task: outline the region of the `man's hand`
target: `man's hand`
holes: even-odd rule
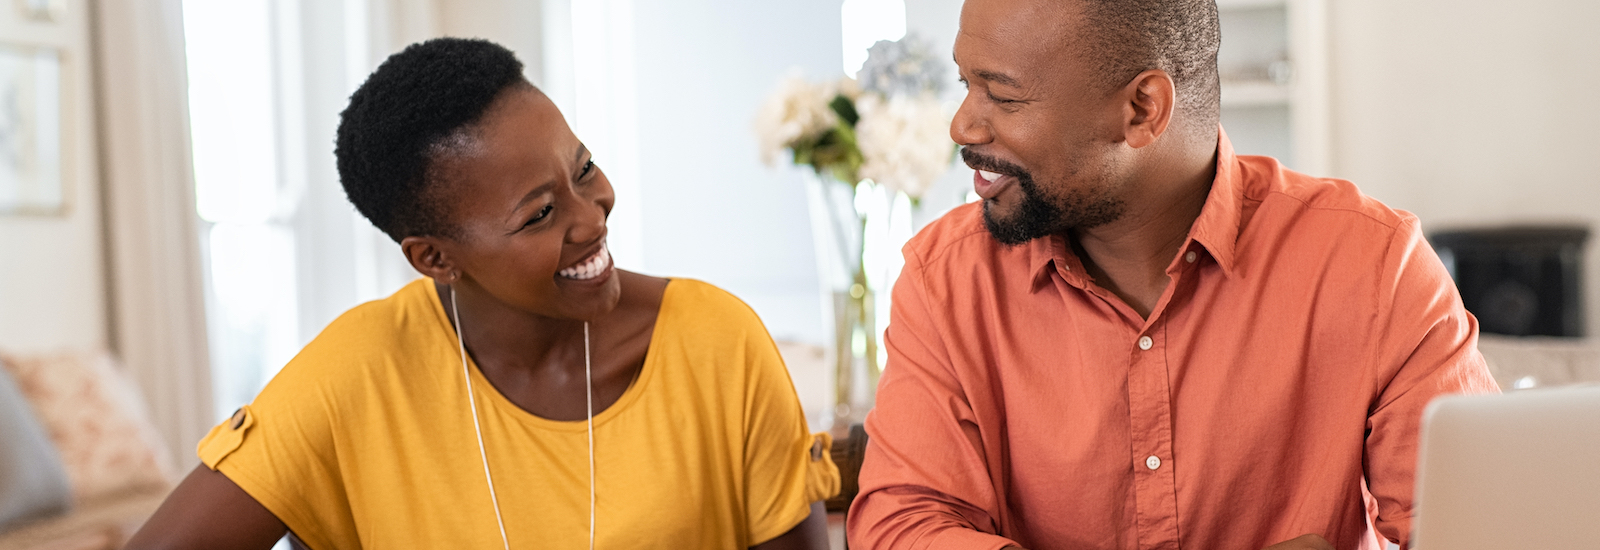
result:
[[[1314,534],[1307,534],[1288,541],[1272,545],[1264,550],[1335,550],[1333,546],[1321,536]]]

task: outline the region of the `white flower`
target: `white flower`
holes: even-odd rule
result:
[[[847,76],[839,79],[833,83],[833,89],[837,95],[841,95],[847,98],[853,103],[859,99],[863,91],[857,80]]]
[[[930,44],[912,32],[898,41],[880,41],[871,46],[867,59],[857,75],[864,90],[890,97],[901,95],[913,95],[925,92],[941,93],[946,80],[944,62],[934,55]]]
[[[759,139],[763,161],[770,166],[775,165],[782,151],[804,140],[815,139],[838,123],[838,118],[829,105],[838,92],[835,84],[811,84],[798,75],[792,75],[784,79],[775,93],[770,96],[757,114],[755,122],[756,133]]]
[[[912,198],[920,198],[933,183],[950,168],[955,146],[948,136],[951,116],[933,95],[899,96],[886,100],[877,94],[864,94],[857,104],[861,118],[856,128],[857,140],[863,156],[860,176],[886,186],[890,192],[902,191]]]

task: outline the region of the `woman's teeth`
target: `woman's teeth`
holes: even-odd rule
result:
[[[979,170],[978,173],[984,180],[989,182],[993,182],[1001,178],[1003,176],[1001,174],[994,172]]]
[[[607,247],[603,243],[601,249],[593,256],[582,264],[559,271],[558,275],[564,278],[579,280],[586,280],[595,278],[611,267],[611,258]]]

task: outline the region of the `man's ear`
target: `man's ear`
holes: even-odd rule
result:
[[[399,244],[408,261],[418,272],[444,284],[452,284],[460,279],[462,274],[454,263],[444,252],[444,243],[438,237],[426,236],[407,236]]]
[[[1126,97],[1124,134],[1129,147],[1141,148],[1155,142],[1168,129],[1176,104],[1175,83],[1165,71],[1153,69],[1140,73],[1125,88],[1122,95]]]

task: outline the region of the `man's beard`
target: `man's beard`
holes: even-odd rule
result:
[[[1022,197],[1014,213],[1002,219],[993,210],[993,203],[985,200],[982,207],[985,227],[999,243],[1011,246],[1020,245],[1041,237],[1101,226],[1119,219],[1125,211],[1125,203],[1106,196],[1103,187],[1091,190],[1073,189],[1060,198],[1048,196],[1037,184],[1029,172],[1013,164],[979,154],[963,147],[961,154],[966,164],[970,167],[1017,178]]]

